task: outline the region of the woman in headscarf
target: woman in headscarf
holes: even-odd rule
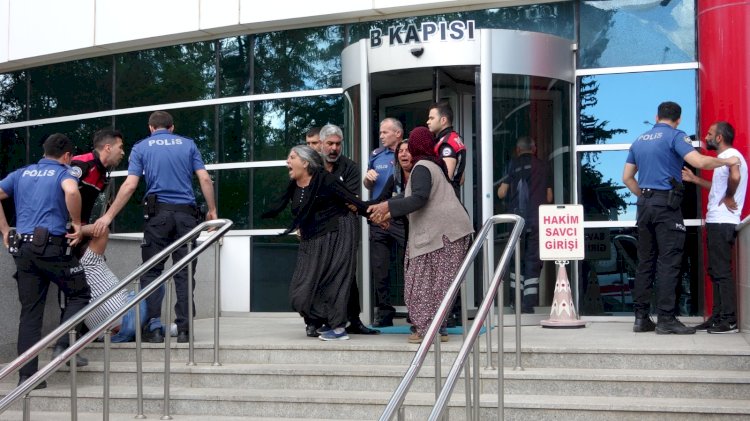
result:
[[[292,147],[287,159],[290,180],[285,193],[276,205],[261,216],[265,218],[277,216],[290,203],[293,219],[291,226],[282,234],[287,234],[298,228],[301,240],[295,269],[289,291],[292,308],[304,317],[306,325],[306,334],[311,337],[318,336],[323,340],[345,340],[349,338],[345,330],[349,293],[355,269],[357,240],[356,217],[346,205],[353,204],[361,215],[366,215],[366,205],[348,191],[340,180],[324,169],[321,155],[306,145]]]
[[[375,222],[392,217],[408,215],[409,228],[405,266],[405,300],[414,331],[408,342],[417,343],[421,342],[469,247],[473,226],[466,211],[456,197],[444,163],[434,152],[434,141],[431,132],[426,127],[417,127],[409,134],[408,149],[412,157],[413,167],[402,198],[393,198],[368,208]]]

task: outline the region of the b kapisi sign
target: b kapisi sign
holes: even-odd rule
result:
[[[585,256],[583,219],[583,205],[540,205],[539,210],[539,244],[541,260],[582,260]]]

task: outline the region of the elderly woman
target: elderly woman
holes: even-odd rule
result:
[[[405,300],[414,331],[408,342],[417,343],[421,342],[468,249],[473,228],[468,215],[456,196],[443,161],[435,155],[433,137],[428,128],[418,126],[409,134],[408,149],[412,157],[413,167],[402,198],[394,198],[370,207],[374,221],[378,222],[385,218],[408,215],[409,228],[405,267]]]
[[[307,325],[306,334],[312,337],[318,336],[323,340],[345,340],[349,338],[345,330],[347,319],[347,303],[356,262],[356,217],[346,205],[353,204],[361,215],[366,213],[366,205],[348,191],[339,179],[324,169],[321,155],[306,145],[292,147],[287,159],[290,181],[286,191],[276,206],[264,213],[262,217],[273,217],[279,214],[287,205],[291,205],[293,220],[285,235],[298,228],[301,240],[295,269],[290,285],[290,299],[292,308],[303,316]]]

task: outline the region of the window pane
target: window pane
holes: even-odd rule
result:
[[[26,71],[20,71],[4,74],[0,74],[0,124],[12,123],[24,120],[27,102]]]
[[[338,95],[328,96],[308,97],[225,105],[221,107],[222,140],[219,163],[276,160],[285,160],[290,148],[305,141],[305,133],[311,126],[321,126],[329,122],[341,124],[343,116],[343,98]]]
[[[116,100],[116,108],[122,108],[215,98],[215,54],[213,42],[197,42],[121,54],[116,56],[117,93]]]
[[[658,104],[667,100],[677,102],[682,108],[682,116],[679,128],[689,135],[695,134],[697,125],[696,112],[696,70],[679,70],[671,71],[616,74],[579,77],[580,144],[614,144],[631,143],[640,134],[650,129],[654,125]]]
[[[288,182],[288,171],[285,165],[284,167],[245,169],[222,170],[215,173],[219,217],[231,219],[234,223],[233,229],[286,229],[291,222],[291,213],[287,207],[279,216],[271,219],[264,219],[259,216],[279,199],[285,190]]]
[[[580,300],[580,315],[632,315],[633,309],[632,291],[634,287],[636,270],[638,265],[638,244],[636,228],[596,228],[585,230],[586,252],[585,260],[581,261]],[[682,267],[677,288],[677,309],[679,315],[697,315],[701,313],[702,305],[702,272],[699,268],[699,254],[702,249],[699,229],[695,227],[687,227],[687,232]]]
[[[19,128],[17,129],[8,129],[0,131],[0,178],[4,178],[9,173],[19,168],[28,164],[26,157],[27,137],[25,128]]]
[[[112,109],[112,56],[106,56],[90,59],[73,61],[36,68],[27,70],[31,81],[30,102],[30,113],[31,119],[35,119],[78,114]]]
[[[271,32],[253,35],[248,37],[253,46],[254,57],[250,71],[253,75],[253,85],[246,93],[268,93],[341,87],[340,56],[343,46],[343,26],[330,26]]]
[[[252,268],[251,279],[251,312],[288,312],[292,311],[289,301],[289,285],[295,268],[299,241],[295,236],[258,236],[251,239]]]
[[[85,153],[91,151],[93,147],[92,140],[94,132],[102,128],[111,127],[111,119],[103,116],[102,118],[90,119],[68,122],[64,122],[31,127],[29,131],[30,135],[30,154],[29,159],[30,163],[36,162],[43,157],[43,143],[46,138],[55,133],[61,133],[69,137],[74,145],[74,155]]]
[[[579,67],[588,68],[677,63],[695,61],[696,54],[695,17],[694,0],[686,0],[639,2],[627,0],[583,1],[580,7],[580,42]]]
[[[636,219],[636,198],[622,182],[622,173],[627,155],[627,151],[609,151],[607,152],[592,152],[582,153],[580,164],[581,202],[584,207],[584,218],[589,221],[631,221]]]

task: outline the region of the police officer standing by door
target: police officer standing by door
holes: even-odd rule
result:
[[[684,325],[674,315],[675,291],[681,267],[685,233],[685,228],[680,205],[682,200],[683,189],[681,172],[684,160],[696,168],[713,169],[725,165],[736,165],[740,163],[736,157],[720,159],[702,155],[693,148],[687,135],[677,128],[681,117],[681,107],[673,102],[664,102],[659,105],[654,127],[637,138],[630,147],[623,173],[623,182],[633,194],[637,196],[638,265],[633,296],[635,317],[634,332],[647,332],[656,330],[656,334],[694,334],[696,329]],[[658,318],[655,326],[649,315],[653,284],[656,289],[656,310]]]
[[[173,133],[174,125],[172,116],[164,111],[156,111],[150,115],[148,123],[151,136],[135,143],[129,159],[128,175],[109,210],[95,223],[94,234],[98,235],[108,227],[113,219],[122,209],[135,191],[141,176],[145,176],[146,184],[144,236],[142,246],[142,260],[145,262],[198,225],[200,216],[192,186],[193,173],[197,176],[208,209],[205,220],[217,219],[217,214],[212,181],[206,169],[200,153],[193,140]],[[193,291],[188,291],[187,267],[174,276],[177,300],[175,307],[177,331],[177,342],[183,343],[189,341],[188,311],[194,311]],[[164,341],[160,317],[164,290],[160,288],[147,298],[147,303],[149,322],[144,326],[143,341],[159,343]],[[163,260],[146,273],[141,279],[141,287],[145,288],[162,273],[164,266]],[[172,254],[173,262],[180,260],[187,254],[187,246],[183,246]]]
[[[90,294],[83,270],[76,257],[71,254],[69,247],[77,244],[81,237],[81,197],[78,190],[78,179],[72,174],[69,165],[74,144],[64,135],[57,133],[48,137],[43,144],[44,156],[39,162],[13,172],[0,182],[0,200],[14,196],[17,224],[15,232],[10,229],[3,209],[0,205],[0,228],[5,246],[14,257],[19,300],[21,305],[17,349],[20,355],[40,340],[45,303],[50,282],[54,282],[65,293],[66,303],[61,320],[66,321],[87,305],[90,299]],[[19,370],[19,385],[37,372],[39,359],[35,357]],[[70,345],[68,335],[64,335],[58,340],[53,353],[53,358]],[[72,222],[72,234],[65,233],[69,215]],[[88,364],[86,359],[77,356],[76,365],[81,366]],[[36,388],[46,388],[46,382],[41,382]]]

